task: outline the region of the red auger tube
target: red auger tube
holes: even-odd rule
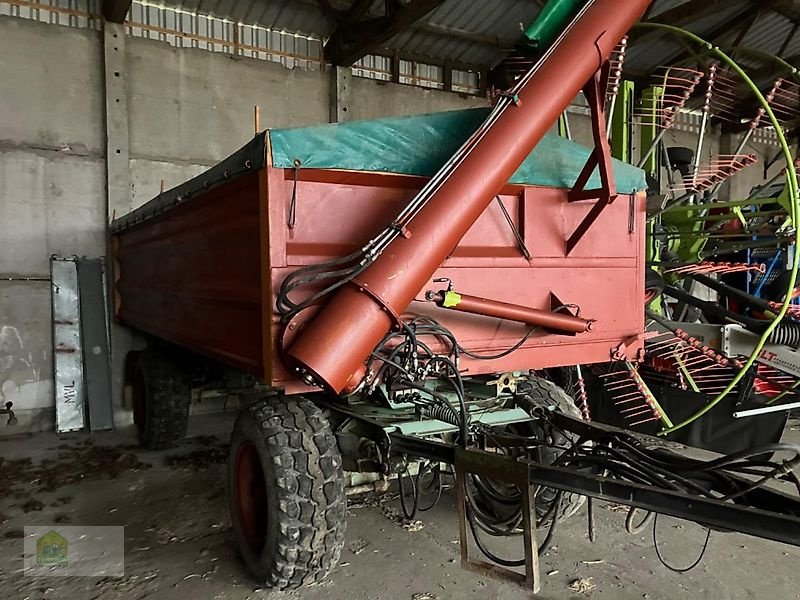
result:
[[[337,393],[355,390],[363,378],[367,357],[434,274],[441,264],[588,81],[601,66],[628,31],[644,13],[651,0],[591,0],[537,68],[536,74],[516,89],[517,101],[503,110],[410,222],[406,235],[396,238],[360,276],[339,290],[300,334],[288,352],[308,381],[326,385]]]

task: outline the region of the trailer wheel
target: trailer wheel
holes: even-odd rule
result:
[[[239,414],[233,430],[228,463],[228,494],[234,533],[243,559],[248,569],[262,585],[279,590],[291,589],[324,579],[338,562],[344,542],[346,500],[341,456],[331,427],[319,408],[305,397],[284,399],[265,399],[250,405]]]
[[[573,398],[553,382],[538,377],[530,377],[517,385],[517,405],[532,415],[537,407],[549,407],[555,405],[560,412],[582,419],[582,415]],[[540,487],[535,497],[538,526],[543,527],[549,526],[552,520],[551,509],[559,491],[548,487]],[[585,496],[566,492],[562,494],[560,506],[556,515],[559,522],[564,521],[578,511],[585,501]],[[575,440],[567,439],[562,432],[546,432],[535,422],[520,425],[528,430],[527,434],[541,437],[551,435],[555,438],[553,445],[562,447]],[[540,450],[540,457],[544,464],[552,465],[564,451],[558,448],[545,447]]]
[[[154,350],[149,349],[141,352],[130,352],[126,358],[125,375],[126,393],[130,394],[134,415],[134,422],[137,427],[140,443],[144,448],[156,450],[172,448],[178,445],[185,436],[187,428],[191,395],[190,381],[183,367],[170,357]]]
[[[659,273],[652,269],[647,268],[645,272],[645,294],[644,303],[647,305],[661,295],[665,287],[665,283],[664,280]]]

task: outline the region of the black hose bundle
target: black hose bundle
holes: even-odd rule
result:
[[[413,476],[408,473],[408,466],[404,464],[398,471],[398,479],[400,503],[405,518],[411,520],[416,518],[418,512],[425,512],[433,508],[439,502],[443,490],[441,465],[428,462],[419,462],[417,474]],[[410,509],[407,504],[406,483],[406,478],[408,478],[411,491],[410,497],[414,500]],[[424,506],[421,503],[421,497],[433,495],[434,499]],[[425,484],[423,479],[426,474],[431,474],[431,480]]]
[[[301,267],[287,276],[283,281],[276,296],[276,309],[286,323],[294,316],[344,285],[356,277],[368,267],[370,262],[366,257],[364,250],[360,250],[347,256],[317,264]],[[301,302],[294,302],[290,297],[291,292],[299,288],[307,286],[320,286],[324,287]]]

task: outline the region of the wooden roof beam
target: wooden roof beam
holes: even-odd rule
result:
[[[126,17],[132,3],[132,0],[102,0],[102,12],[106,21],[117,23],[123,23]]]
[[[397,0],[385,0],[384,16],[368,17],[369,6],[373,3],[369,0],[355,0],[352,6],[337,19],[338,25],[326,43],[324,49],[325,59],[337,66],[350,66],[364,56],[373,52],[393,36],[407,29],[414,23],[428,14],[444,2],[444,0],[411,0],[404,2]]]

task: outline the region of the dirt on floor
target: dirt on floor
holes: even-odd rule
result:
[[[225,491],[226,444],[232,418],[224,416],[193,420],[191,437],[178,449],[167,452],[145,452],[135,448],[132,431],[59,437],[52,433],[0,437],[0,598],[13,600],[62,598],[77,599],[276,599],[419,600],[528,598],[528,594],[518,587],[461,570],[454,494],[446,492],[437,506],[412,523],[401,519],[396,494],[351,500],[346,543],[337,571],[324,583],[289,593],[275,593],[263,589],[247,575],[238,559],[231,534]],[[598,539],[593,543],[588,540],[585,508],[560,527],[553,547],[542,559],[543,599],[671,600],[675,598],[787,600],[800,598],[800,581],[797,571],[800,549],[736,534],[713,533],[700,566],[683,575],[664,568],[654,552],[652,527],[633,537],[624,532],[625,510],[603,503],[596,508]],[[125,575],[118,578],[64,577],[30,577],[23,573],[23,529],[24,525],[116,525],[125,526]],[[658,519],[657,539],[663,558],[677,568],[692,563],[702,549],[706,530],[698,525],[664,517]],[[521,541],[511,538],[493,547],[498,554],[511,558],[521,555]]]

